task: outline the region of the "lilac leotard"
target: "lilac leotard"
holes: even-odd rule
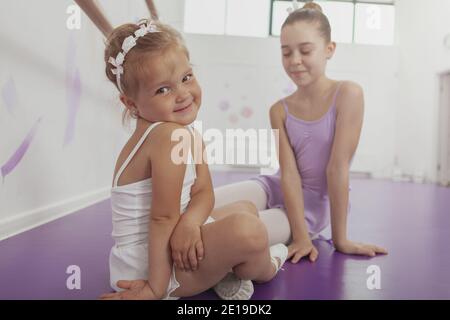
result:
[[[301,179],[304,201],[304,211],[305,217],[310,233],[317,234],[329,225],[330,220],[326,170],[330,155],[334,137],[336,120],[336,99],[341,83],[339,83],[334,95],[332,103],[326,114],[319,119],[314,121],[307,121],[300,119],[289,113],[285,100],[281,100],[284,106],[286,116],[285,125],[288,138],[296,159],[297,165]],[[267,195],[268,199],[267,208],[281,208],[285,210],[284,200],[281,187],[280,170],[275,175],[261,175],[253,179],[261,184]]]

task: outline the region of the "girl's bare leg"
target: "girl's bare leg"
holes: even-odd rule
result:
[[[216,220],[223,218],[232,214],[239,213],[252,214],[250,215],[258,216],[258,211],[256,207],[252,202],[245,200],[241,200],[232,203],[226,204],[220,207],[217,207],[211,212],[211,216]]]
[[[238,213],[240,214],[231,214],[214,222],[202,226],[202,236],[205,252],[205,258],[200,262],[199,267],[196,271],[187,272],[176,269],[175,274],[180,286],[170,295],[179,297],[195,295],[212,287],[225,277],[225,275],[233,269],[236,274],[239,278],[253,280],[261,282],[267,281],[273,278],[276,273],[275,267],[271,262],[268,247],[268,242],[266,229],[259,219],[255,215]]]

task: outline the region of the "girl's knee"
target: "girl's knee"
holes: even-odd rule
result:
[[[256,216],[258,216],[258,212],[257,208],[253,202],[246,200],[241,200],[236,202],[239,208],[240,213],[250,214]]]
[[[264,225],[259,218],[253,215],[245,214],[235,214],[229,217],[233,219],[232,224],[232,231],[237,245],[247,251],[251,251],[252,252],[264,250],[268,247],[268,238],[267,231]]]

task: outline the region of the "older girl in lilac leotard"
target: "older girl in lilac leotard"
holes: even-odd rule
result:
[[[285,99],[281,100],[283,104],[286,116],[285,125],[286,130],[290,143],[295,155],[298,169],[301,177],[304,201],[305,219],[307,223],[310,234],[316,235],[329,225],[330,216],[329,209],[326,170],[330,156],[334,136],[336,121],[336,109],[335,102],[339,89],[340,83],[334,95],[332,103],[325,115],[321,118],[315,121],[306,121],[296,117],[289,112]],[[267,204],[267,208],[281,208],[285,209],[285,205],[281,187],[280,174],[280,169],[275,175],[261,175],[255,178],[262,186],[268,197]]]
[[[354,242],[347,239],[347,217],[350,206],[349,201],[349,170],[358,142],[362,125],[364,104],[362,88],[354,82],[336,82],[326,77],[325,72],[327,61],[333,56],[336,46],[331,40],[331,29],[327,17],[323,14],[320,6],[309,1],[303,8],[291,12],[283,24],[280,36],[283,66],[287,74],[297,86],[297,91],[290,96],[273,105],[270,111],[272,128],[280,131],[280,170],[274,175],[262,175],[250,180],[220,187],[215,190],[215,206],[218,207],[233,201],[245,199],[253,202],[259,211],[259,216],[267,227],[270,243],[281,242],[289,244],[289,255],[294,263],[306,255],[313,261],[317,258],[318,252],[311,240],[331,223],[333,244],[338,251],[347,254],[356,254],[374,256],[378,253],[386,253],[385,249],[372,245]],[[317,120],[306,121],[294,116],[292,112],[318,114],[323,108],[328,95],[334,89],[330,105]]]

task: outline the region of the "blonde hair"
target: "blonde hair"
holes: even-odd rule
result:
[[[120,85],[125,95],[134,98],[138,91],[140,82],[146,75],[144,66],[146,60],[155,54],[163,54],[167,49],[179,48],[183,50],[189,59],[189,53],[185,45],[182,37],[180,33],[171,27],[158,21],[153,20],[152,22],[159,32],[152,32],[148,33],[136,40],[136,44],[126,55],[123,65],[123,75],[120,79]],[[141,25],[150,23],[147,19],[142,19],[136,24],[128,23],[115,28],[109,35],[105,43],[104,60],[106,65],[105,70],[106,76],[115,86],[120,91],[117,85],[116,76],[111,70],[115,67],[108,62],[110,57],[115,58],[122,49],[122,44],[127,37],[135,33],[139,29]],[[124,109],[122,120],[123,124],[132,116],[127,108]]]
[[[328,44],[331,40],[331,29],[329,21],[325,14],[324,14],[320,5],[316,3],[312,2],[307,2],[302,8],[291,12],[282,25],[282,29],[286,26],[291,25],[295,23],[304,21],[312,23],[317,23],[320,33]]]

